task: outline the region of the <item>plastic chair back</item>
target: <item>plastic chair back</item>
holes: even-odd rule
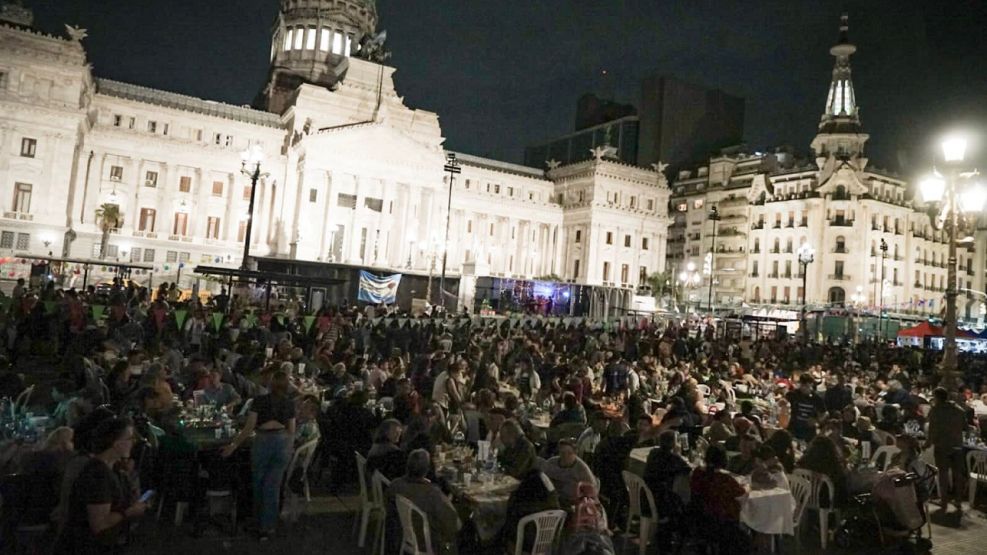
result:
[[[793,515],[793,521],[796,527],[798,527],[803,517],[806,508],[810,499],[812,491],[812,485],[810,481],[799,475],[793,475],[788,477],[791,491],[796,503],[795,511]]]
[[[370,500],[367,486],[366,471],[367,459],[357,452],[354,452],[355,456],[358,473],[358,478],[360,489],[360,497],[361,505],[367,505]]]
[[[629,499],[629,514],[633,514],[637,516],[643,515],[643,509],[641,497],[642,491],[650,512],[651,518],[656,518],[657,514],[656,505],[653,494],[641,477],[629,471],[623,471],[622,474],[628,493]]]
[[[836,492],[835,487],[831,479],[822,474],[805,469],[796,469],[793,474],[796,477],[801,478],[809,482],[810,486],[810,493],[808,503],[805,508],[816,510],[820,509],[829,510],[835,509],[835,496]],[[822,504],[822,492],[825,487],[828,494],[828,504]]]
[[[398,514],[402,529],[402,538],[401,553],[413,555],[435,555],[432,545],[427,515],[405,497],[396,494],[395,499]],[[419,538],[416,527],[416,519],[420,522],[422,534]]]
[[[533,523],[535,527],[535,540],[529,555],[551,555],[559,532],[568,514],[562,510],[548,510],[525,516],[518,523],[516,540],[515,555],[523,555],[524,532],[527,526]]]
[[[389,486],[391,481],[381,474],[379,470],[375,470],[371,480],[372,480],[370,502],[376,506],[383,507],[385,502],[384,493],[385,488]]]
[[[987,482],[987,451],[972,450],[967,453],[966,461],[970,479],[976,480],[978,482]]]
[[[890,465],[893,457],[900,452],[899,448],[895,446],[884,445],[876,449],[871,459],[871,463],[881,471],[886,471]]]

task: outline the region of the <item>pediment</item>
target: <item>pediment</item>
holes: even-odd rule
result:
[[[320,159],[357,159],[382,163],[412,166],[434,166],[441,167],[444,161],[444,152],[441,145],[443,139],[439,137],[432,141],[424,141],[384,122],[361,123],[327,129],[306,136],[298,143],[298,147],[304,149],[308,163],[315,163]]]
[[[868,192],[867,186],[861,181],[859,173],[846,162],[833,172],[829,176],[826,180],[817,187],[817,191],[823,195],[830,193],[835,193],[839,186],[843,186],[850,195],[862,195]]]

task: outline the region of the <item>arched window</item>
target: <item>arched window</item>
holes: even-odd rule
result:
[[[846,253],[845,236],[836,236],[836,243],[835,252],[840,253]]]
[[[843,200],[847,198],[846,193],[846,189],[842,184],[836,187],[835,195],[835,199],[839,200]]]
[[[775,237],[774,241],[773,252],[775,252],[776,253],[780,251],[780,239]]]
[[[290,51],[292,48],[293,37],[294,29],[288,28],[285,36],[284,49],[286,51]]]
[[[752,293],[753,297],[753,302],[757,303],[760,302],[760,288],[759,286],[755,286]]]
[[[845,302],[845,290],[841,287],[831,287],[828,292],[828,303],[841,303]]]

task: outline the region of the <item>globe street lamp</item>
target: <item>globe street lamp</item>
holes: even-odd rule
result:
[[[941,384],[954,394],[956,390],[957,350],[956,336],[957,332],[957,245],[958,229],[963,214],[976,214],[981,212],[987,199],[987,192],[982,185],[967,183],[963,190],[958,190],[961,177],[966,183],[976,172],[960,173],[960,167],[964,161],[967,144],[965,138],[958,136],[949,136],[941,142],[943,160],[947,170],[945,178],[937,173],[922,181],[920,185],[924,200],[931,203],[943,203],[935,222],[938,228],[948,227],[948,256],[945,325],[946,324],[944,354],[941,369]]]
[[[261,165],[264,160],[264,154],[262,148],[257,144],[253,144],[248,149],[241,152],[241,158],[242,162],[241,173],[247,176],[251,182],[251,186],[248,210],[246,220],[244,251],[241,265],[241,269],[245,270],[249,269],[248,262],[250,251],[253,218],[257,185],[259,179],[268,175],[261,172]]]
[[[802,276],[802,305],[801,324],[803,332],[804,343],[808,343],[807,312],[807,271],[808,265],[814,261],[815,252],[813,247],[807,243],[803,243],[798,249],[797,254],[798,261],[801,266]]]
[[[686,267],[686,269],[679,274],[679,280],[684,294],[687,289],[692,289],[699,285],[702,279],[700,273],[696,270],[696,266],[693,262],[689,262]],[[686,304],[688,305],[688,296]]]

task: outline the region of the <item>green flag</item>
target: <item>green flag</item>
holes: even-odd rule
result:
[[[220,329],[224,316],[223,312],[212,312],[212,320],[215,330],[218,332]]]
[[[56,305],[55,301],[49,301],[44,301],[44,305],[45,307],[46,313],[50,314],[54,312],[55,312],[56,306]]]
[[[283,326],[285,325],[285,315],[283,314],[277,314],[276,318],[277,318],[278,323]]]
[[[252,313],[247,314],[245,318],[249,327],[255,327],[258,319],[257,315],[255,313],[251,312]]]
[[[188,314],[188,310],[184,309],[177,309],[174,313],[177,325],[179,330],[182,330],[186,319]]]
[[[92,305],[91,309],[94,320],[101,320],[106,308],[106,305]]]
[[[306,333],[309,333],[311,328],[314,323],[316,317],[312,315],[308,315],[304,317],[304,322]]]

